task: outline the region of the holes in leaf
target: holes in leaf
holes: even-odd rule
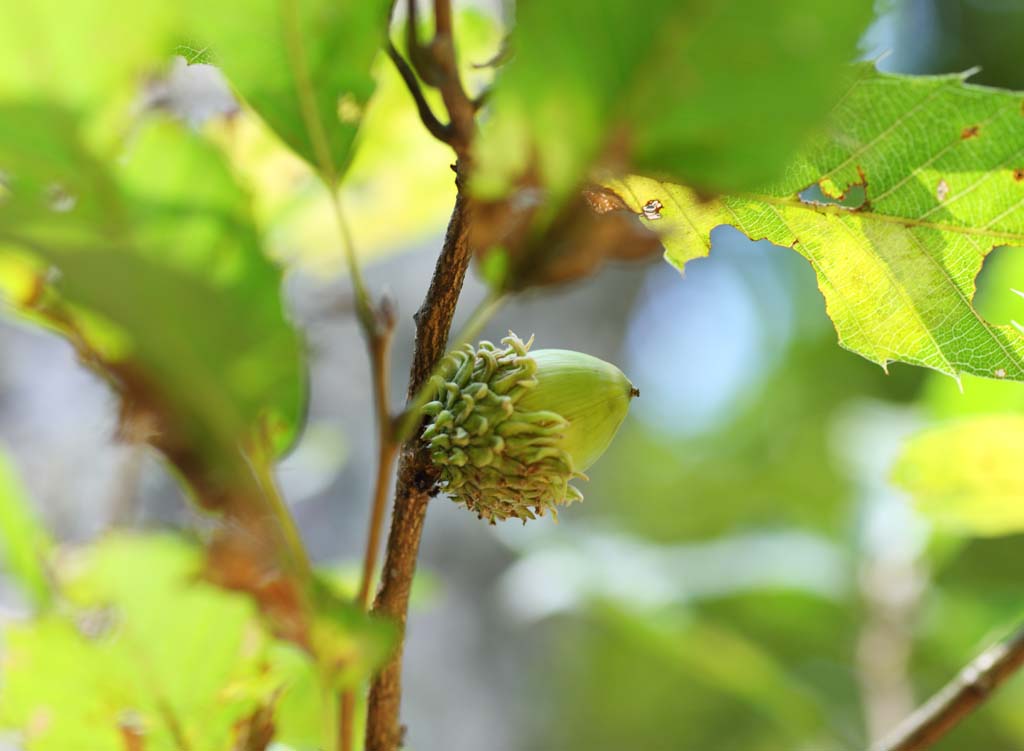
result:
[[[867,175],[861,167],[857,165],[857,170],[860,180],[843,187],[830,177],[824,178],[800,192],[798,196],[802,202],[813,205],[832,206],[852,211],[868,209],[869,203],[867,192],[868,182]]]
[[[860,210],[867,202],[867,196],[866,185],[862,183],[857,183],[850,185],[843,191],[837,195],[832,195],[816,183],[801,191],[798,196],[802,202],[810,205],[833,206],[852,211]]]
[[[976,280],[976,293],[974,299],[974,305],[979,314],[990,323],[1004,325],[1024,321],[1024,295],[1016,290],[1024,290],[1024,248],[999,247],[989,253]],[[994,377],[1000,377],[997,372]]]

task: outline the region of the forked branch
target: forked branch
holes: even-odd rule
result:
[[[413,98],[421,120],[430,133],[443,142],[449,144],[460,158],[467,157],[475,130],[475,114],[481,103],[471,99],[464,89],[458,69],[456,51],[452,28],[451,0],[434,0],[435,32],[429,44],[421,43],[419,37],[419,18],[416,0],[407,0],[406,39],[408,62],[388,39],[387,52]],[[420,81],[439,91],[450,119],[450,123],[442,124],[435,116],[426,99]]]

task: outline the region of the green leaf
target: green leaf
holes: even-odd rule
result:
[[[752,238],[794,248],[811,262],[842,345],[883,366],[896,360],[931,368],[957,378],[964,373],[992,378],[1024,380],[1024,337],[1014,326],[987,323],[972,305],[975,279],[988,252],[1000,245],[1024,245],[1024,121],[1021,94],[965,85],[961,76],[907,77],[879,74],[869,64],[857,67],[858,76],[832,114],[827,131],[794,158],[783,179],[749,192],[707,200],[690,188],[640,177],[610,182],[636,211],[653,198],[662,201],[661,220],[649,224],[664,232],[667,259],[681,270],[688,261],[708,254],[714,227],[731,224]]]
[[[129,0],[86,0],[69,4],[58,0],[38,0],[31,3],[5,3],[0,10],[0,98],[20,97],[49,100],[84,109],[103,109],[114,100],[121,106],[131,84],[138,84],[164,57],[161,52],[167,50],[176,11],[171,3],[133,2]]]
[[[451,148],[435,139],[424,127],[408,90],[387,55],[379,54],[372,68],[376,86],[361,123],[351,163],[344,175],[340,195],[350,222],[353,243],[364,264],[411,246],[433,232],[443,230],[456,196],[451,169]],[[311,167],[288,149],[260,119],[247,110],[215,125],[210,129],[254,197],[257,220],[265,230],[270,252],[282,262],[324,275],[335,275],[344,265],[344,251],[339,238],[331,195],[315,180],[310,179]],[[491,58],[501,33],[494,20],[472,9],[463,9],[454,18],[461,60],[466,64]],[[467,70],[466,85],[481,77],[481,70]]]
[[[190,34],[212,49],[213,59],[224,71],[241,96],[297,154],[314,166],[328,183],[335,184],[351,160],[352,145],[366,105],[375,86],[370,69],[382,41],[387,24],[388,0],[190,0],[187,6]]]
[[[991,415],[956,422],[927,431],[911,440],[898,460],[893,473],[894,481],[913,495],[919,510],[939,525],[967,534],[987,536],[1024,532],[1024,444],[1024,415]]]
[[[202,562],[201,550],[169,536],[113,536],[88,549],[65,553],[57,569],[68,602],[61,613],[5,629],[4,698],[0,712],[0,725],[22,731],[28,751],[55,751],[73,748],[124,750],[130,732],[145,736],[147,749],[199,748],[232,750],[237,725],[254,709],[267,702],[290,674],[267,676],[265,662],[271,642],[248,598],[195,581]]]
[[[297,563],[273,507],[280,502],[269,478],[271,461],[292,443],[304,416],[305,378],[301,341],[283,312],[280,271],[263,254],[245,196],[215,148],[174,123],[154,121],[140,127],[124,157],[106,168],[77,138],[76,120],[65,111],[44,105],[0,104],[0,118],[8,125],[0,135],[0,166],[8,177],[8,192],[0,206],[0,289],[13,309],[63,335],[75,346],[81,360],[107,379],[121,397],[121,434],[130,440],[147,441],[161,451],[179,473],[202,506],[232,518],[218,533],[211,555],[223,585],[254,591],[269,616],[299,641],[302,625],[288,614],[300,593],[269,589],[259,583],[270,573],[294,572]]]
[[[596,162],[672,176],[709,190],[745,187],[773,177],[836,99],[845,66],[854,56],[857,39],[871,18],[870,2],[822,3],[815,0],[727,0],[723,2],[660,0],[640,4],[606,1],[582,3],[572,0],[519,3],[511,47],[515,54],[498,79],[491,102],[493,112],[480,137],[473,187],[483,198],[494,199],[507,193],[535,169],[543,185],[560,198],[578,184]]]
[[[545,729],[555,737],[550,747],[562,749],[687,748],[833,748],[820,740],[827,728],[823,703],[811,686],[786,663],[756,641],[714,619],[683,611],[631,613],[614,604],[602,604],[580,621],[561,625],[562,631],[572,629],[559,640],[559,648],[540,669],[545,678],[535,689],[550,696],[557,721]]]
[[[0,284],[25,293],[11,303],[69,337],[89,363],[109,377],[130,400],[125,409],[141,408],[164,420],[176,420],[179,438],[212,453],[231,453],[240,445],[259,447],[270,430],[278,451],[289,444],[303,413],[304,379],[299,339],[282,312],[279,270],[263,256],[245,197],[213,148],[172,123],[152,123],[140,131],[124,161],[107,170],[79,144],[71,120],[60,111],[44,107],[0,106],[7,129],[0,139],[0,162],[9,176],[10,194],[0,207],[0,270]]]
[[[27,751],[65,751],[72,748],[125,751],[127,733],[137,732],[146,738],[145,748],[159,751],[191,748],[206,751],[237,751],[237,739],[256,711],[269,711],[277,728],[274,738],[304,747],[319,747],[325,712],[337,709],[332,689],[330,705],[322,705],[323,674],[312,657],[291,644],[272,639],[249,598],[220,589],[202,581],[203,549],[172,536],[117,534],[87,548],[66,550],[52,560],[64,602],[59,610],[31,622],[5,628],[2,669],[3,700],[0,704],[0,728],[21,730]],[[335,657],[348,657],[341,686],[366,680],[390,649],[395,629],[359,611],[350,601],[336,603],[320,614],[330,632]]]
[[[372,617],[354,605],[352,599],[341,594],[328,577],[319,576],[316,582],[314,606],[316,614],[311,631],[314,652],[322,668],[321,675],[326,676],[335,690],[356,687],[387,659],[396,640],[397,631],[392,622]]]
[[[4,454],[0,451],[0,559],[6,571],[22,586],[37,608],[43,608],[49,603],[52,595],[50,581],[44,563],[52,547],[50,536],[33,514],[29,500],[16,475],[13,467]]]

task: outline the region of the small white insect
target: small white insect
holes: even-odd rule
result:
[[[948,197],[950,190],[948,183],[944,179],[940,179],[936,189],[936,197],[939,202],[943,202]]]

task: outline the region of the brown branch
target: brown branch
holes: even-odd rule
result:
[[[402,444],[392,521],[379,591],[372,612],[396,622],[401,630],[399,644],[390,660],[380,671],[371,687],[366,732],[366,751],[395,751],[401,746],[403,733],[399,721],[402,651],[409,598],[427,506],[436,482],[436,474],[427,456],[420,449],[417,437]],[[409,379],[408,396],[412,399],[445,352],[452,320],[470,259],[468,237],[472,211],[471,204],[461,189],[461,171],[457,165],[459,191],[444,242],[427,294],[415,318],[417,328],[413,362]]]
[[[959,675],[917,710],[888,737],[872,747],[872,751],[922,751],[931,747],[991,696],[995,690],[1024,664],[1024,626],[1020,626],[1009,638],[990,647],[960,671]]]
[[[437,86],[439,82],[439,73],[427,49],[419,40],[419,20],[416,0],[407,0],[406,43],[408,55],[413,68],[422,80],[429,86]]]
[[[435,32],[435,36],[452,36],[452,17],[450,0],[434,0]]]
[[[452,130],[450,125],[443,124],[437,119],[425,97],[414,72],[406,61],[389,40],[387,46],[387,54],[392,61],[413,98],[421,121],[430,133],[440,141],[451,144],[452,140]]]
[[[364,610],[369,606],[371,588],[376,570],[391,475],[398,447],[393,437],[389,391],[390,351],[396,320],[394,304],[389,297],[384,297],[376,308],[373,324],[366,332],[374,392],[375,418],[378,435],[377,472],[371,505],[360,585],[356,599],[357,604]],[[354,747],[355,691],[347,690],[342,692],[339,705],[338,744],[339,751],[351,751]]]
[[[378,433],[378,455],[377,470],[361,580],[357,601],[363,609],[370,605],[370,593],[376,567],[392,469],[398,447],[393,440],[392,421],[389,393],[390,346],[396,321],[393,305],[389,302],[383,302],[379,308],[379,326],[377,335],[369,342],[374,386],[375,417]]]
[[[451,121],[453,133],[452,147],[461,158],[467,155],[475,130],[475,120],[476,108],[463,87],[458,69],[455,42],[452,29],[450,0],[435,0],[435,34],[429,48],[438,74],[435,86],[440,92]]]

